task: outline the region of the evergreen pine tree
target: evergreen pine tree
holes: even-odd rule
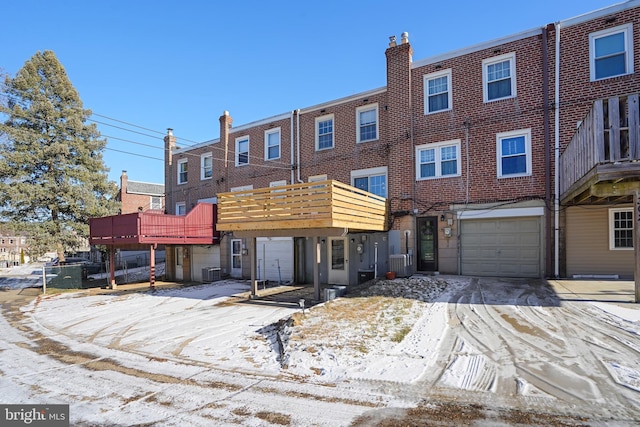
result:
[[[64,69],[52,51],[37,52],[29,59],[13,78],[5,78],[3,91],[7,97],[0,107],[6,118],[0,125],[0,216],[30,236],[31,256],[38,256],[48,250],[55,250],[62,258],[65,251],[76,249],[88,235],[88,218],[113,214],[118,210],[114,198],[118,185],[109,181],[102,154],[107,142],[100,135],[95,124],[86,124],[91,111],[85,110],[77,92],[71,83]]]

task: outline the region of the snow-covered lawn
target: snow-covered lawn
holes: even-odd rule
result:
[[[133,293],[109,293],[88,296],[86,292],[66,293],[36,298],[16,312],[4,309],[0,322],[0,403],[70,403],[72,424],[111,425],[155,424],[160,425],[348,425],[359,417],[386,408],[413,408],[432,398],[516,407],[552,413],[612,420],[619,424],[640,418],[640,325],[637,309],[602,303],[561,302],[542,281],[479,279],[457,276],[428,276],[386,281],[303,311],[296,305],[239,298],[249,287],[247,282],[229,280],[206,285]]]

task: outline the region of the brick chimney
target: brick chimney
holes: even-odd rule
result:
[[[220,141],[223,146],[225,151],[224,158],[224,167],[227,168],[229,159],[229,135],[233,120],[228,111],[224,110],[223,115],[219,117],[220,125]]]
[[[394,148],[390,150],[389,165],[389,199],[398,201],[392,210],[413,210],[414,187],[406,184],[414,182],[413,174],[414,162],[413,132],[413,125],[412,120],[413,110],[411,65],[413,51],[409,42],[408,33],[401,34],[401,43],[397,44],[395,36],[391,36],[389,45],[385,53],[387,60],[387,106],[386,117],[388,142]]]
[[[174,201],[172,197],[172,193],[170,191],[173,187],[175,183],[174,179],[175,175],[172,167],[173,161],[172,162],[173,152],[176,148],[176,138],[173,134],[173,129],[169,128],[167,130],[167,134],[164,138],[165,150],[165,172],[164,177],[165,199],[165,209],[174,205]]]

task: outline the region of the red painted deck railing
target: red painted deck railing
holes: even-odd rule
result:
[[[143,212],[90,219],[90,243],[98,245],[155,244],[211,244],[218,243],[219,236],[215,228],[217,209],[216,205],[205,203],[199,203],[186,215],[170,215],[152,212]]]

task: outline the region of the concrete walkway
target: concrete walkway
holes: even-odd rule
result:
[[[634,308],[640,310],[640,304],[635,303],[635,281],[607,280],[580,280],[558,279],[556,280],[546,280],[561,300],[570,301],[583,301],[611,303],[627,308]]]

